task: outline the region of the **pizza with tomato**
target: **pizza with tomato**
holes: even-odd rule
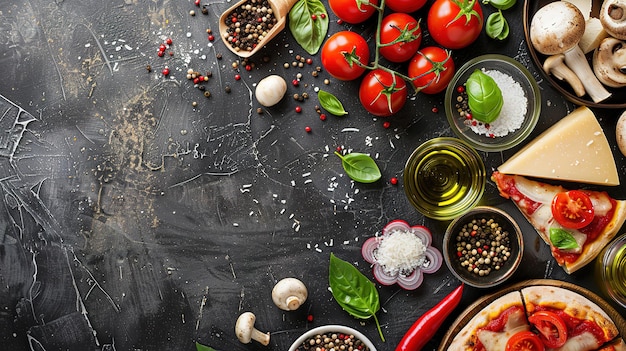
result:
[[[616,351],[624,351],[624,341],[620,339],[617,326],[608,314],[595,303],[583,295],[562,287],[547,285],[535,285],[510,291],[490,302],[476,313],[454,337],[447,348],[448,351]]]
[[[568,190],[561,186],[549,184],[528,179],[522,176],[503,174],[497,171],[492,174],[492,179],[497,185],[500,195],[513,201],[521,212],[534,227],[544,242],[550,246],[552,255],[560,266],[569,274],[581,268],[594,259],[607,244],[614,238],[626,219],[626,201],[613,199],[606,192],[594,191],[584,189]]]

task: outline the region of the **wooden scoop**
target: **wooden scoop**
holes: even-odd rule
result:
[[[226,18],[232,11],[248,2],[250,0],[241,0],[227,10],[220,16],[219,23],[219,27],[220,35],[226,46],[230,50],[238,56],[246,58],[251,56],[264,46],[281,31],[284,29],[288,13],[297,0],[268,0],[270,6],[277,21],[264,38],[250,51],[249,50],[237,49],[228,42],[224,34],[227,33],[228,26],[226,24]]]

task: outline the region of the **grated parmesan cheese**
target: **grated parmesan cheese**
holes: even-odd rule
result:
[[[382,237],[378,247],[374,252],[374,258],[387,274],[394,276],[398,274],[404,274],[408,275],[418,267],[423,265],[426,259],[425,256],[426,247],[420,238],[411,232],[396,230]]]

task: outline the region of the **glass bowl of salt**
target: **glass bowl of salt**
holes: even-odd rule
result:
[[[541,107],[541,97],[538,85],[529,71],[521,64],[511,57],[495,54],[490,54],[477,57],[469,61],[459,68],[447,88],[445,96],[445,109],[448,121],[454,133],[477,150],[492,152],[507,150],[523,142],[531,133],[535,127],[539,118]],[[479,70],[491,77],[495,81],[502,93],[503,99],[503,106],[497,118],[492,123],[484,123],[474,119],[468,106],[465,85],[469,77],[475,70]]]
[[[390,285],[397,284],[404,289],[413,290],[419,287],[423,281],[425,273],[430,274],[434,273],[442,266],[443,260],[442,254],[435,248],[431,246],[432,242],[432,235],[429,229],[421,225],[411,226],[404,220],[393,220],[383,228],[381,234],[366,240],[362,247],[361,252],[364,259],[372,265],[373,274],[376,281],[383,285]]]

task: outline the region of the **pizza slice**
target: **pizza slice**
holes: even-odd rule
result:
[[[620,338],[610,343],[606,345],[605,345],[596,351],[626,351],[626,342],[622,339]]]
[[[496,171],[492,175],[492,179],[496,184],[501,196],[512,200],[522,213],[534,227],[542,239],[550,246],[552,255],[560,266],[569,274],[581,268],[594,259],[607,244],[614,238],[626,219],[626,201],[613,199],[605,192],[585,190],[567,190],[561,186],[553,185],[528,179],[522,176],[504,174]]]
[[[529,322],[548,350],[562,351],[566,350],[579,351],[589,351],[596,350],[617,337],[619,332],[615,324],[605,311],[589,299],[573,291],[561,287],[541,285],[525,287],[521,291]]]
[[[519,291],[513,291],[498,298],[491,302],[483,308],[467,322],[463,328],[459,331],[451,342],[448,350],[453,351],[499,351],[504,350],[511,337],[521,332],[530,332],[530,326],[527,321],[521,295]]]

